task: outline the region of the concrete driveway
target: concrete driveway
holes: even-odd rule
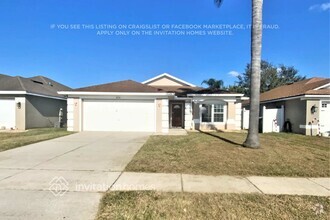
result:
[[[102,193],[108,190],[112,184],[116,181],[125,167],[151,134],[145,133],[103,132],[83,132],[6,151],[0,153],[0,219],[94,219]]]

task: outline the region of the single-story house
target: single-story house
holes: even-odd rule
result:
[[[260,130],[263,132],[270,132],[289,131],[306,135],[317,135],[330,132],[330,78],[312,78],[282,86],[281,86],[261,94],[260,99]],[[248,105],[243,105],[243,127],[248,128],[247,122],[248,120]]]
[[[24,130],[32,128],[53,127],[57,124],[59,127],[59,119],[60,109],[63,113],[63,121],[66,125],[66,97],[57,93],[60,90],[70,90],[70,88],[46,77],[41,76],[37,76],[29,78],[26,78],[18,76],[13,77],[11,76],[0,74],[0,129],[20,130]]]
[[[130,80],[128,80],[81,88],[70,91],[60,91],[59,94],[68,96],[67,117],[67,122],[68,130],[73,131],[141,131],[163,133],[168,133],[170,128],[181,128],[189,130],[199,129],[204,130],[214,129],[233,130],[241,130],[241,106],[243,95],[220,90],[214,91],[199,87],[169,74],[165,73],[140,83]]]

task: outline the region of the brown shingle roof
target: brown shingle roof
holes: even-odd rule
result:
[[[309,79],[303,80],[295,83],[278,87],[269,91],[265,92],[260,95],[260,100],[261,102],[273,100],[280,99],[302,95],[311,94],[319,95],[324,94],[328,94],[328,89],[313,90],[326,84],[330,83],[330,79],[328,78],[311,78]]]
[[[238,94],[235,92],[230,92],[226,90],[219,89],[213,90],[206,88],[200,87],[182,86],[152,86],[154,87],[163,90],[167,92],[175,93],[178,96],[185,96],[188,94]]]
[[[65,90],[70,90],[72,89],[44,76],[37,76],[29,78],[22,77],[18,76],[13,77],[8,75],[0,74],[0,90],[3,91],[8,91],[9,94],[11,90],[12,91],[24,91],[37,94],[44,95],[59,97],[63,97],[63,95],[60,95],[56,92],[60,91]]]
[[[307,95],[330,95],[330,89],[322,89],[318,90],[310,90],[305,93]]]
[[[80,88],[73,90],[75,91],[79,91],[98,92],[136,92],[149,93],[160,92],[164,92],[163,90],[156,88],[130,80],[124,80],[126,81],[121,81],[110,83]]]
[[[167,92],[174,93],[177,95],[184,95],[190,93],[195,93],[195,92],[200,90],[204,88],[199,87],[183,86],[151,86],[158,89],[160,89]]]

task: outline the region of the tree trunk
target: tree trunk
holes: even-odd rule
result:
[[[251,46],[251,63],[252,69],[251,73],[250,90],[251,93],[250,98],[249,128],[247,138],[243,144],[243,146],[253,148],[260,148],[259,137],[259,116],[260,94],[260,83],[261,61],[262,34],[262,14],[263,0],[252,0],[252,26],[251,37],[252,41]]]

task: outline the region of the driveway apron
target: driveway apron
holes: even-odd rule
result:
[[[6,151],[0,153],[0,219],[94,219],[102,193],[106,191],[111,187],[121,174],[125,167],[149,137],[150,133],[130,132],[82,132],[79,133]]]

